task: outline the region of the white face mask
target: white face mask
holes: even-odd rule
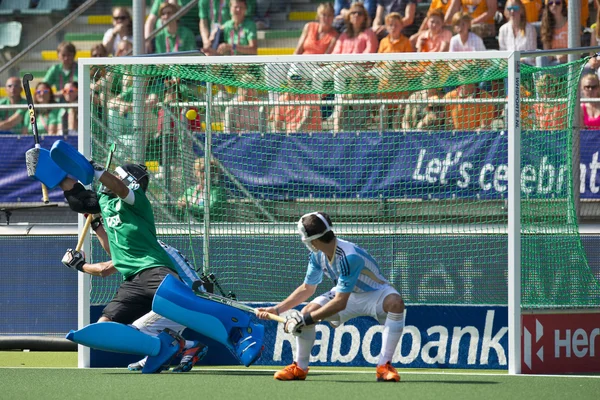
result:
[[[323,236],[327,233],[331,231],[331,228],[326,219],[322,215],[317,212],[312,212],[314,213],[309,213],[302,216],[298,222],[297,227],[299,233],[302,241],[309,250],[314,253],[317,253],[319,250],[312,245],[312,241],[319,238]],[[302,221],[306,217],[311,215],[316,215],[324,224],[326,228],[324,232],[309,236],[308,236],[305,228]]]

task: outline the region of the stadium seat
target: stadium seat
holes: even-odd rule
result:
[[[50,15],[56,13],[63,12],[67,10],[69,6],[69,0],[40,0],[36,8],[30,8],[22,10],[22,14],[27,15]]]
[[[28,9],[30,5],[30,1],[16,0],[0,0],[0,16],[15,16],[19,14],[24,10]]]
[[[12,22],[0,23],[0,59],[6,62],[7,61],[3,53],[5,49],[15,48],[15,47],[19,46],[21,40],[22,26],[21,22],[14,21],[10,21]]]

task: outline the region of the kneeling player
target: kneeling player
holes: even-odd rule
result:
[[[295,310],[286,318],[284,330],[297,336],[297,351],[294,363],[277,372],[273,378],[280,380],[304,380],[307,376],[311,350],[316,337],[315,323],[323,320],[329,322],[334,328],[355,317],[362,316],[371,316],[384,325],[382,349],[379,358],[376,375],[378,381],[399,381],[400,377],[391,364],[394,352],[401,336],[404,325],[404,304],[399,294],[382,275],[376,261],[366,251],[354,244],[336,237],[331,227],[332,223],[328,215],[320,212],[314,212],[301,217],[298,223],[298,230],[304,243],[311,252],[305,282],[277,306],[258,309],[260,318],[266,318],[265,312],[277,314],[291,309],[305,301],[313,295],[324,274],[333,281],[334,287],[328,292],[316,298],[303,308],[301,313]]]
[[[117,270],[122,274],[124,279],[113,299],[104,310],[99,322],[69,333],[66,338],[84,345],[104,350],[137,354],[150,356],[141,371],[146,373],[159,372],[178,354],[191,357],[192,361],[200,357],[205,347],[198,342],[185,340],[178,334],[186,327],[185,323],[177,323],[152,311],[154,296],[164,279],[170,275],[179,282],[178,275],[172,259],[157,241],[152,207],[145,194],[149,180],[145,166],[130,164],[117,168],[118,177],[107,172],[101,167],[86,160],[81,154],[64,142],[56,143],[51,152],[52,159],[45,157],[38,158],[45,162],[55,162],[66,174],[59,180],[55,177],[49,182],[41,172],[47,169],[44,165],[28,166],[28,173],[44,183],[50,188],[60,185],[72,209],[78,212],[101,213],[106,225],[106,239],[112,260],[103,263],[87,264],[80,252],[68,251],[63,260],[66,265],[80,271],[105,276]],[[220,329],[222,343],[232,348],[246,366],[251,365],[260,355],[265,327],[249,323],[245,326],[227,324],[229,319],[222,312],[214,318],[205,318],[206,324],[200,326],[195,320],[193,326],[199,333],[204,334],[200,327],[212,332],[208,325],[225,321],[226,329]],[[85,182],[91,182],[93,176],[104,186],[95,196],[93,192],[85,190],[80,183],[66,177],[67,173]],[[206,309],[204,315],[210,315],[211,309],[199,298],[194,306]],[[194,366],[193,361],[175,369],[184,372]],[[185,294],[192,290],[183,285],[177,289]],[[178,319],[185,322],[187,318],[177,315]],[[232,309],[234,315],[238,310]]]

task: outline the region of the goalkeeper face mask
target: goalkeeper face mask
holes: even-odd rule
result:
[[[319,238],[323,236],[327,233],[331,231],[331,227],[324,216],[317,212],[307,214],[303,215],[298,222],[297,228],[300,235],[302,241],[308,249],[312,252],[317,253],[319,250],[312,245],[312,241]],[[325,231],[318,233],[308,236],[306,229],[303,223],[303,219],[311,215],[315,215],[323,222],[325,226]]]
[[[148,185],[149,180],[148,176],[147,169],[144,165],[138,164],[126,164],[121,167],[117,167],[115,170],[122,181],[126,186],[132,190],[136,190],[140,186],[144,192],[146,192]]]

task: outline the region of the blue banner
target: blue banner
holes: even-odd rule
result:
[[[273,133],[268,135],[252,134],[237,135],[221,134],[213,136],[213,153],[245,188],[257,198],[282,200],[297,198],[412,198],[423,199],[466,198],[495,199],[504,198],[507,193],[507,135],[503,132],[388,132],[371,133],[307,134],[282,135]],[[522,146],[521,187],[523,196],[530,198],[558,198],[566,196],[567,183],[572,179],[566,166],[570,161],[564,150],[568,146],[570,133],[557,131],[544,135],[523,133]],[[0,135],[0,152],[3,162],[0,166],[0,202],[40,202],[39,184],[26,176],[25,152],[33,146],[33,138],[29,136]],[[581,155],[581,198],[600,199],[599,161],[600,137],[596,131],[582,131],[580,143]],[[62,137],[44,136],[41,143],[43,148],[50,148],[54,142]],[[60,189],[51,191],[51,201],[63,201]],[[225,183],[234,194],[239,192],[239,188],[226,178]],[[68,137],[67,141],[76,147],[77,137]]]
[[[270,135],[250,134],[235,136],[223,134],[213,136],[213,152],[229,171],[257,198],[283,200],[297,198],[406,198],[429,199],[460,198],[499,199],[507,195],[508,136],[503,132],[369,132],[365,133],[314,134]],[[570,163],[570,154],[564,153],[570,141],[570,132],[558,131],[535,133],[525,131],[522,135],[521,191],[525,198],[566,198],[567,185],[571,179],[566,163]],[[597,160],[600,142],[595,131],[583,131],[581,135],[581,156],[582,170],[589,169],[582,185],[582,198],[600,198],[596,171],[600,165]],[[229,189],[236,194],[238,188],[230,182]]]
[[[400,344],[396,349],[392,362],[396,367],[403,368],[478,369],[506,369],[508,356],[508,307],[488,306],[425,306],[413,305],[406,308],[405,326]],[[351,320],[335,330],[327,324],[316,324],[317,336],[311,355],[311,366],[376,366],[381,349],[383,327],[372,318],[360,317]],[[296,350],[295,336],[283,332],[283,325],[272,321],[259,321],[265,325],[264,350],[256,365],[283,366],[293,363]],[[187,339],[200,339],[209,346],[208,356],[197,365],[237,365],[237,361],[224,346],[188,330],[183,333]],[[93,350],[91,354],[91,367],[123,367],[141,357]],[[264,303],[249,304],[254,307],[272,305]]]
[[[28,176],[25,161],[25,153],[30,149],[34,147],[34,141],[33,136],[29,135],[25,136],[17,135],[4,135],[0,137],[0,155],[2,162],[0,165],[0,203],[31,202],[38,202],[42,201],[41,187],[39,183]],[[69,137],[44,135],[40,137],[40,143],[41,147],[49,150],[57,139],[65,140],[77,149],[77,136],[67,136]],[[64,198],[62,190],[58,187],[48,193],[52,202],[63,202]]]

